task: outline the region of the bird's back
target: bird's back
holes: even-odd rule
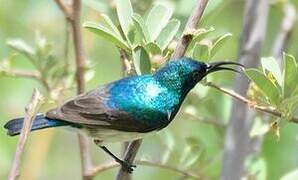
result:
[[[97,88],[93,90],[67,102],[58,108],[49,112],[47,115],[48,117],[72,122],[88,126],[104,126],[105,128],[135,132],[147,132],[163,128],[172,120],[180,105],[180,96],[175,91],[171,91],[167,88],[162,86],[152,75],[145,75],[143,76],[136,76],[125,78],[119,80]]]

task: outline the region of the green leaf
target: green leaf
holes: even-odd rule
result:
[[[224,44],[232,35],[231,33],[227,33],[217,38],[213,41],[213,44],[210,50],[210,58],[212,58]]]
[[[284,60],[283,83],[283,94],[284,98],[288,97],[291,95],[298,85],[297,86],[298,78],[298,68],[297,63],[294,57],[290,55],[286,54],[285,53],[283,58]]]
[[[116,0],[116,5],[117,15],[122,29],[127,39],[128,39],[128,36],[132,22],[132,20],[131,18],[133,14],[133,11],[132,6],[130,0]]]
[[[281,180],[297,180],[298,176],[298,169],[296,169],[294,170],[289,172],[283,176],[282,175]]]
[[[189,46],[188,47],[189,50],[192,50],[194,47],[196,43],[198,43],[205,38],[206,38],[207,35],[215,30],[212,26],[211,28],[207,29],[198,29],[195,36],[193,38]]]
[[[139,46],[140,47],[135,48],[133,52],[133,59],[134,65],[136,69],[136,71],[138,75],[149,74],[151,73],[151,65],[149,56],[145,49],[143,47]]]
[[[245,73],[260,89],[263,93],[269,100],[272,103],[276,105],[278,105],[280,101],[280,94],[278,88],[260,71],[256,69],[247,69],[246,68]]]
[[[167,24],[172,15],[173,12],[172,9],[166,7],[166,6],[159,4],[157,4],[151,9],[147,17],[146,21],[146,25],[148,28],[149,33],[152,41],[156,40],[156,39],[162,30]]]
[[[167,163],[170,158],[173,151],[175,147],[175,139],[173,134],[170,130],[166,130],[159,133],[159,134],[162,141],[166,147],[165,153],[164,151],[161,157],[161,163]]]
[[[262,120],[261,118],[257,117],[256,118],[254,122],[253,126],[250,132],[250,137],[254,138],[252,137],[254,137],[263,135],[267,133],[270,129],[270,125],[267,123],[263,121]]]
[[[113,31],[114,34],[118,36],[118,37],[122,39],[122,38],[121,34],[117,28],[113,23],[111,19],[105,14],[101,14],[101,15],[106,26],[112,31]]]
[[[198,43],[196,43],[194,47],[192,56],[193,58],[201,61],[205,61],[205,62],[209,60],[209,47],[206,45],[202,45]]]
[[[175,36],[177,33],[179,29],[180,25],[180,21],[175,19],[173,19],[169,21],[169,22],[163,29],[159,35],[156,40],[156,42],[163,51],[169,44]]]
[[[130,49],[126,43],[111,31],[105,27],[92,22],[87,22],[83,24],[83,26],[92,32],[96,33],[97,34],[102,38],[108,41],[109,41],[115,45],[128,51],[130,51]]]
[[[217,7],[219,7],[219,5],[223,2],[225,1],[221,0],[213,0],[212,3],[208,3],[206,9],[205,9],[203,17],[205,17],[212,13],[215,9],[216,10]],[[216,13],[217,12],[213,13],[216,14]]]
[[[298,106],[298,95],[294,96],[292,96],[285,99],[284,98],[280,106],[279,107],[281,110],[282,108],[282,118],[287,119],[285,120],[289,120],[293,118],[292,117],[294,113]]]
[[[180,160],[179,164],[183,165],[182,166],[182,167],[187,168],[191,166],[199,160],[200,156],[202,153],[203,152],[200,146],[200,144],[199,140],[193,137],[189,137],[185,139],[187,144],[184,149],[181,157]]]
[[[151,54],[155,55],[156,54],[162,54],[162,50],[160,48],[156,43],[151,42],[145,45],[145,49]]]
[[[24,55],[30,59],[33,60],[34,58],[35,52],[34,48],[27,44],[27,43],[20,39],[12,39],[7,41],[8,46],[9,46],[18,52]]]
[[[266,160],[265,162],[264,158],[259,158],[257,159],[251,160],[251,162],[249,164],[248,171],[249,177],[252,177],[252,179],[262,180],[266,180],[267,178],[267,169]]]
[[[265,72],[266,74],[266,70],[272,73],[273,75],[280,87],[282,86],[282,77],[279,65],[276,60],[272,57],[268,57],[266,58],[262,58],[261,61],[262,66],[264,74]]]
[[[85,0],[81,2],[85,3],[83,4],[85,5],[92,9],[97,11],[100,12],[108,12],[109,10],[109,8],[108,3],[103,2],[96,0]]]
[[[140,33],[143,38],[144,38],[145,42],[146,43],[150,41],[150,35],[147,27],[143,19],[139,14],[135,13],[134,13],[132,17],[132,19],[137,31]]]

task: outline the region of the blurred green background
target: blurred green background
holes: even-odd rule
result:
[[[189,163],[188,169],[202,174],[209,179],[215,179],[220,175],[224,138],[224,129],[197,121],[188,116],[180,114],[167,129],[146,138],[137,157],[156,161],[163,159],[168,165],[185,167],[181,161]],[[0,0],[0,61],[14,52],[7,46],[6,41],[12,38],[20,38],[33,45],[36,32],[43,34],[54,46],[55,53],[62,57],[65,39],[65,19],[53,0]],[[21,179],[81,179],[79,154],[77,140],[75,133],[61,129],[38,131],[31,134],[22,160]],[[44,92],[40,84],[33,80],[21,78],[0,77],[0,84],[0,173],[0,179],[6,179],[13,160],[18,137],[8,137],[2,127],[7,120],[23,115],[25,106],[30,99],[33,88],[37,87]],[[298,168],[298,126],[294,124],[284,124],[281,129],[281,138],[278,142],[272,133],[267,134],[264,139],[260,154],[253,158],[254,164],[261,172],[266,174],[266,179],[279,179],[285,174]],[[230,31],[233,36],[213,59],[217,60],[237,58],[238,44],[242,25],[244,1],[228,0],[210,0],[207,10],[199,27],[215,27],[215,33],[222,34]],[[99,38],[94,34],[83,29],[83,34],[86,58],[95,66],[96,75],[87,83],[87,88],[92,90],[95,86],[121,78],[121,64],[118,49],[111,44]],[[201,118],[211,118],[225,124],[229,118],[231,99],[215,90],[198,85],[194,91],[189,96],[183,106],[183,111],[191,111],[195,108]],[[112,1],[96,0],[84,0],[82,22],[88,21],[98,21],[100,11],[108,14],[114,22],[118,21]],[[277,5],[271,5],[267,32],[262,56],[269,56],[272,44],[279,29],[279,24],[282,18],[282,9]],[[180,179],[181,174],[153,167],[138,166],[133,175],[137,179]],[[196,0],[166,0],[174,9],[174,17],[181,20],[183,28]],[[232,74],[228,73],[214,75],[209,79],[224,87],[230,87],[234,84]],[[151,5],[159,1],[143,0],[132,0],[133,7],[136,12],[143,14],[150,9]],[[111,159],[92,143],[92,155],[96,165]],[[298,55],[298,28],[295,28],[291,38],[288,53],[293,54],[297,59]],[[33,69],[32,65],[19,54],[14,61],[13,67],[25,69]],[[95,179],[113,179],[118,169],[112,169],[97,175]],[[110,145],[112,151],[121,154],[121,143]],[[193,145],[202,154],[199,156],[187,148],[193,149]],[[70,60],[74,60],[72,47],[70,47]],[[66,96],[74,96],[75,89]],[[248,169],[253,168],[248,161]],[[298,1],[294,0],[291,2],[297,5]],[[186,153],[189,160],[184,159]],[[180,27],[180,33],[184,30]]]

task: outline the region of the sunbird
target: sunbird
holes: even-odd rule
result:
[[[35,118],[32,125],[31,131],[55,127],[66,126],[78,129],[81,132],[92,138],[96,144],[113,157],[113,159],[125,168],[128,172],[132,172],[134,165],[120,159],[107,149],[105,142],[117,142],[133,140],[141,138],[150,133],[158,131],[168,126],[174,118],[179,110],[185,98],[191,89],[207,75],[213,72],[224,70],[239,72],[238,70],[225,66],[230,65],[243,66],[239,63],[228,61],[215,62],[211,63],[200,62],[190,58],[184,57],[179,59],[173,60],[168,63],[153,74],[139,75],[128,77],[100,86],[95,89],[77,96],[56,108],[51,110],[44,114],[38,114]],[[7,122],[4,127],[8,130],[7,134],[11,136],[18,135],[23,127],[23,118],[17,118]]]

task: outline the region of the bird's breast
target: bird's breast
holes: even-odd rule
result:
[[[168,88],[163,86],[153,79],[149,77],[144,78],[138,78],[134,80],[120,82],[119,84],[114,85],[111,89],[111,98],[108,104],[112,109],[117,109],[128,113],[137,121],[147,125],[147,126],[153,127],[149,129],[158,129],[166,126],[169,122],[169,114],[172,114],[172,112],[176,112],[179,107],[180,101],[180,97],[179,92],[169,90]]]

